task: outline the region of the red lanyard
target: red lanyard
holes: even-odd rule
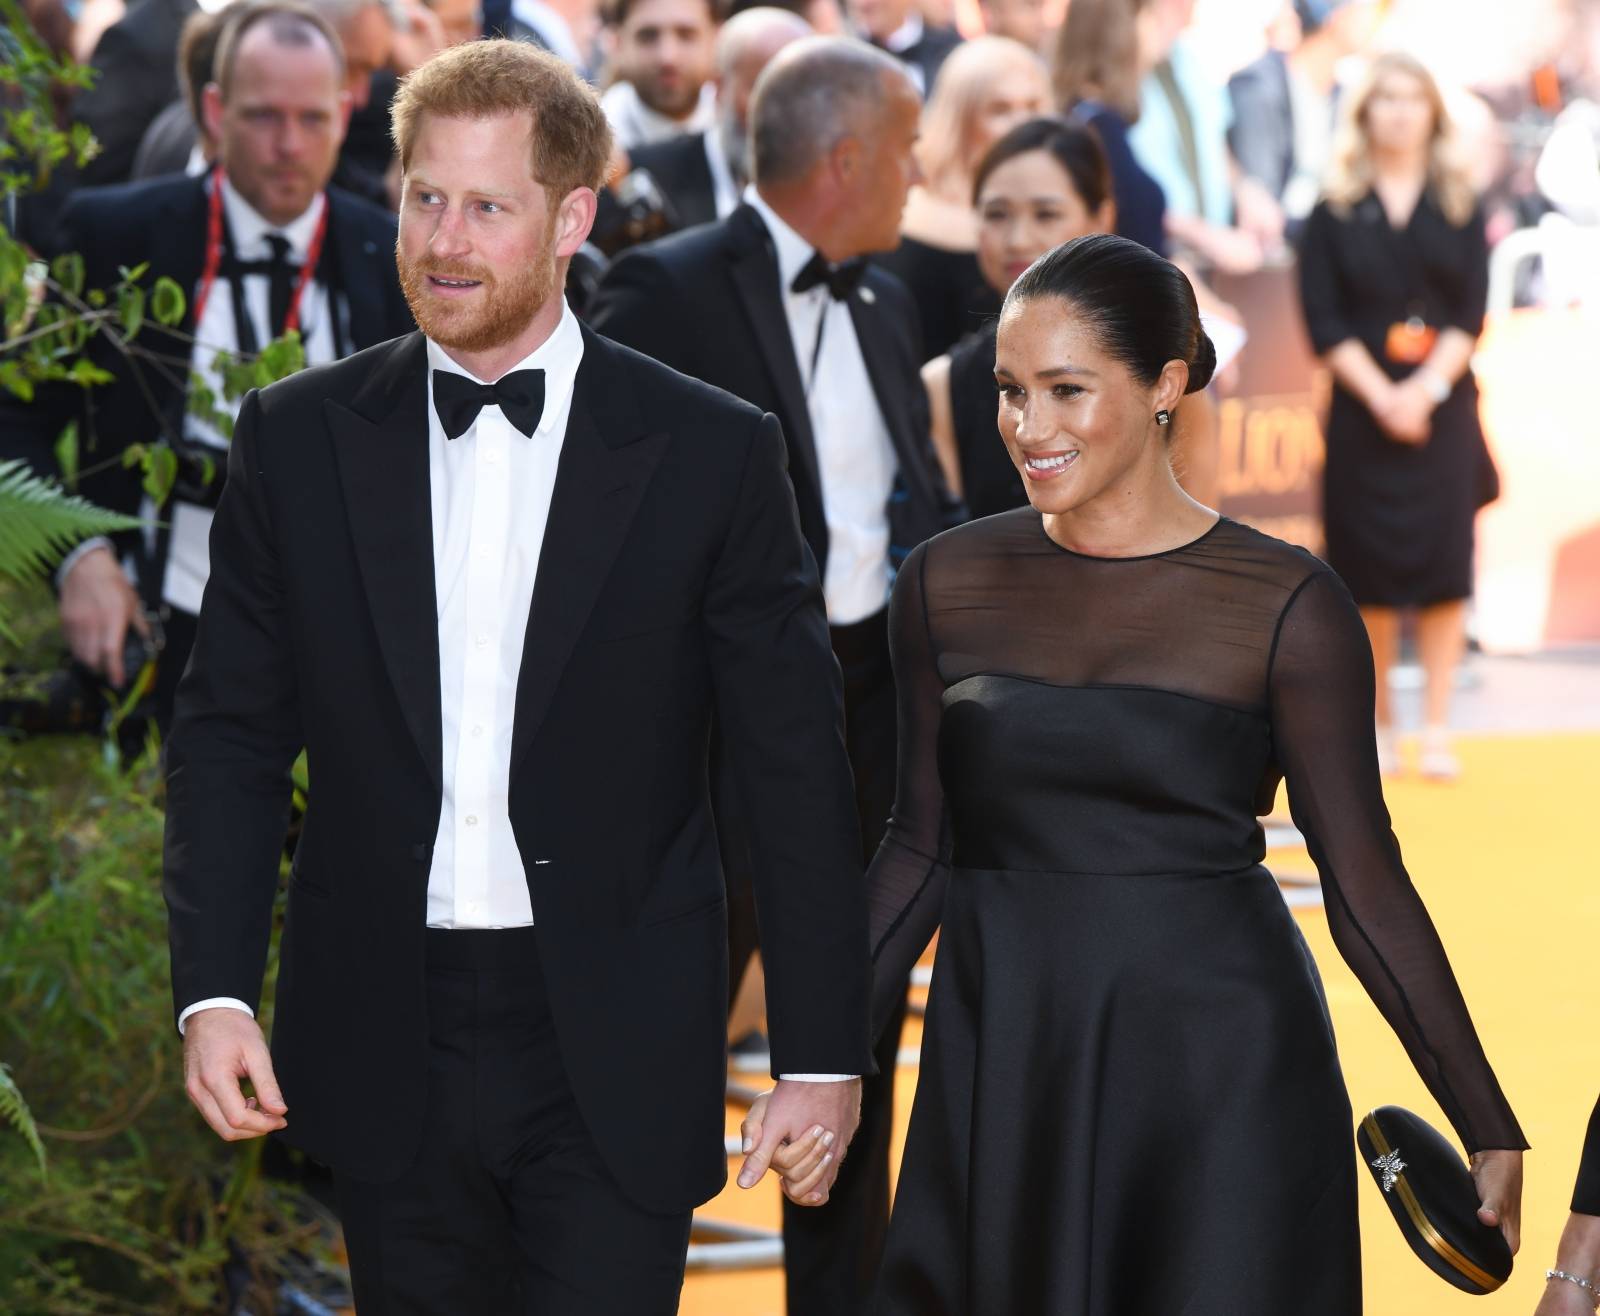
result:
[[[213,171],[210,190],[205,264],[200,285],[195,298],[194,327],[198,331],[212,289],[220,269],[223,251],[223,190],[224,168],[219,164]],[[318,264],[328,224],[329,203],[324,193],[322,210],[298,279],[292,293],[284,324],[278,332],[298,331],[301,300]]]

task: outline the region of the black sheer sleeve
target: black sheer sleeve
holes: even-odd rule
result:
[[[1291,810],[1320,873],[1331,930],[1336,946],[1401,1041],[1420,1074],[1469,1151],[1528,1146],[1486,1058],[1438,934],[1403,865],[1382,794],[1373,735],[1374,673],[1370,648],[1357,609],[1339,578],[1324,570],[1307,578],[1285,605],[1269,664],[1269,693],[1275,752],[1288,784]]]
[[[1297,266],[1302,309],[1313,350],[1320,355],[1357,335],[1341,290],[1337,264],[1337,221],[1324,202],[1319,202],[1307,218],[1299,243]]]
[[[898,701],[898,761],[896,794],[890,823],[867,875],[870,932],[873,951],[872,1038],[876,1041],[898,1001],[903,999],[907,977],[939,924],[949,872],[949,827],[937,756],[943,689],[928,628],[924,576],[928,548],[923,544],[910,555],[898,575],[890,604],[890,641]]]
[[[1572,1211],[1582,1214],[1600,1216],[1600,1101],[1597,1102],[1589,1122],[1577,1180],[1571,1205]]]

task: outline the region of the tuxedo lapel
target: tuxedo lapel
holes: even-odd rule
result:
[[[931,504],[938,502],[929,467],[929,435],[916,433],[914,418],[921,413],[914,397],[909,397],[905,386],[895,387],[900,379],[921,388],[920,378],[891,338],[897,329],[886,321],[879,300],[866,285],[849,299],[850,312],[862,354],[863,361],[895,449],[901,478]]]
[[[667,434],[648,430],[625,383],[626,361],[603,339],[584,329],[584,356],[578,374],[539,560],[517,686],[511,757],[513,772],[534,739],[578,639],[613,565],[667,442]]]
[[[748,207],[742,207],[728,219],[728,230],[734,241],[732,276],[784,412],[781,418],[792,456],[814,490],[821,490],[817,456],[807,402],[780,290],[777,258],[760,217]]]
[[[347,406],[331,399],[324,402],[364,588],[386,667],[406,721],[435,784],[442,788],[441,697],[428,435],[427,358],[424,338],[415,332],[386,347],[368,381]]]

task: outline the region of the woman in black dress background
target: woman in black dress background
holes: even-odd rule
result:
[[[890,631],[901,708],[899,781],[892,822],[870,872],[877,1020],[885,1017],[936,925],[941,928],[916,1099],[874,1311],[883,1316],[970,1316],[1030,1312],[1131,1316],[1170,1312],[1352,1316],[1362,1306],[1351,1116],[1319,981],[1303,938],[1267,870],[1258,815],[1270,809],[1281,777],[1322,878],[1332,935],[1471,1153],[1485,1219],[1517,1245],[1523,1136],[1486,1060],[1437,934],[1404,869],[1383,802],[1372,739],[1373,665],[1359,617],[1339,579],[1313,556],[1218,516],[1183,493],[1170,471],[1165,437],[1181,396],[1203,386],[1215,363],[1186,278],[1141,246],[1102,234],[1074,241],[1042,258],[1011,288],[996,340],[1001,432],[1033,505],[966,525],[920,546],[897,576]]]
[[[1090,129],[1051,116],[1032,119],[1015,127],[991,147],[978,167],[971,192],[977,215],[977,263],[997,306],[1017,277],[1045,252],[1075,237],[1112,230],[1115,220],[1107,162],[1098,140]],[[997,316],[993,316],[944,354],[923,367],[923,379],[929,395],[933,442],[951,491],[962,497],[973,517],[982,517],[1026,504],[1022,479],[1007,453],[996,426],[997,390],[993,372]]]
[[[877,260],[907,284],[918,307],[924,360],[948,352],[955,342],[999,311],[999,298],[984,280],[974,254],[976,236],[970,197],[974,171],[988,149],[1013,126],[1048,109],[1049,90],[1044,63],[1035,52],[1006,37],[986,36],[965,42],[954,50],[941,67],[924,110],[917,155],[925,180],[911,189],[902,220],[900,246]]]
[[[1600,1102],[1596,1103],[1590,1118],[1578,1176],[1571,1203],[1571,1212],[1558,1246],[1554,1267],[1547,1274],[1547,1287],[1533,1316],[1588,1316],[1600,1307]]]
[[[1449,160],[1450,125],[1437,86],[1424,67],[1406,54],[1378,56],[1366,81],[1346,102],[1343,135],[1325,197],[1307,218],[1299,260],[1303,306],[1312,344],[1332,371],[1334,384],[1327,424],[1323,506],[1328,561],[1345,581],[1361,609],[1378,666],[1376,722],[1379,759],[1385,772],[1399,771],[1401,762],[1386,679],[1398,655],[1401,610],[1416,608],[1418,651],[1427,678],[1420,768],[1426,776],[1447,780],[1460,772],[1448,732],[1450,696],[1465,642],[1466,600],[1471,595],[1475,513],[1493,495],[1494,473],[1478,417],[1478,391],[1468,365],[1486,308],[1487,256],[1484,222],[1464,173]]]

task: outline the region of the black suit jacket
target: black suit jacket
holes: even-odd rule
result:
[[[799,533],[776,420],[587,331],[533,596],[515,704],[509,811],[527,877],[555,1025],[574,1096],[603,1158],[624,1190],[648,1209],[679,1211],[708,1199],[722,1186],[727,978],[724,891],[708,798],[706,754],[712,713],[750,766],[742,785],[754,832],[774,1069],[783,1072],[867,1073],[867,939],[852,788],[842,735],[841,696],[814,563]],[[431,850],[441,803],[440,679],[431,525],[424,339],[415,334],[291,378],[246,399],[230,453],[230,476],[213,530],[211,576],[168,750],[166,879],[176,1006],[219,995],[258,1000],[295,755],[307,748],[312,797],[291,875],[272,1043],[293,1143],[354,1177],[381,1181],[401,1173],[416,1151],[425,1085],[424,921]]]
[[[706,153],[705,133],[673,136],[662,141],[634,147],[629,153],[632,168],[647,170],[672,206],[676,227],[683,229],[717,221],[714,181]]]
[[[82,168],[80,182],[88,186],[121,183],[130,177],[136,152],[149,125],[180,93],[176,64],[178,40],[184,21],[199,8],[195,0],[135,0],[121,19],[103,32],[89,61],[97,76],[93,85],[76,98],[73,115],[89,125],[101,147],[100,153]]]
[[[163,433],[181,435],[187,396],[187,370],[127,362],[103,338],[91,342],[91,359],[115,376],[114,382],[87,392],[71,384],[43,387],[31,404],[0,392],[0,457],[24,457],[40,475],[59,475],[53,446],[69,419],[80,421],[81,467],[107,467],[82,478],[79,492],[105,507],[135,515],[142,499],[139,469],[124,469],[116,459],[132,444],[148,442]],[[190,297],[179,332],[194,334],[193,293],[204,269],[208,199],[204,179],[179,176],[75,193],[63,213],[60,249],[83,254],[88,289],[114,284],[120,267],[149,263],[146,288],[161,274],[173,278]],[[365,348],[407,331],[414,325],[398,284],[394,260],[395,220],[386,212],[331,188],[329,223],[320,269],[325,284],[331,280],[348,300],[351,345]],[[187,361],[190,346],[151,320],[140,331],[138,343]],[[115,536],[120,550],[137,549],[141,542],[138,531]]]
[[[805,395],[780,291],[776,251],[763,221],[752,207],[742,206],[726,219],[631,250],[607,270],[589,314],[595,328],[689,375],[726,390],[778,416],[789,445],[789,467],[805,537],[825,570],[828,543],[817,457]],[[898,477],[888,510],[894,559],[954,522],[960,509],[944,486],[931,445],[926,394],[920,378],[916,310],[909,293],[893,275],[870,265],[849,306],[859,342],[898,459]]]
[[[927,26],[918,41],[904,50],[890,53],[916,70],[924,98],[931,94],[939,71],[945,60],[962,42],[962,36],[954,28],[939,26]]]

